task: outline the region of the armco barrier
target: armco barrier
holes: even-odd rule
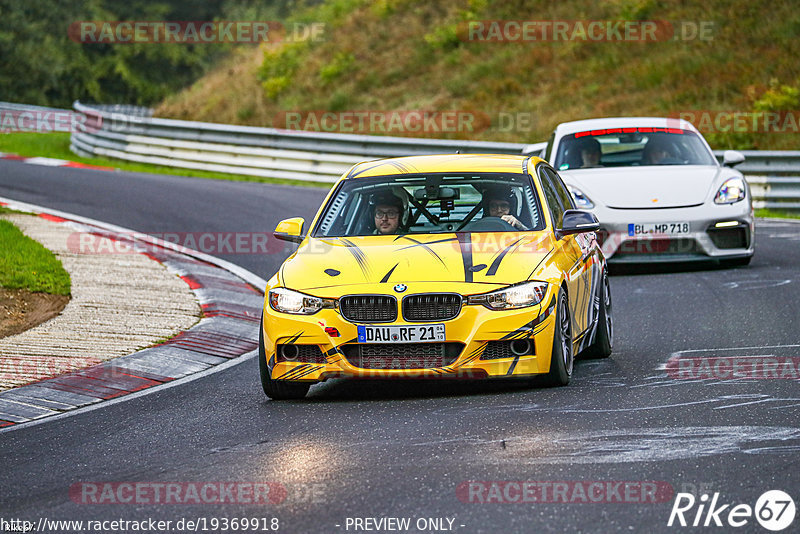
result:
[[[75,102],[73,109],[95,119],[90,126],[82,125],[72,137],[71,150],[80,155],[98,155],[147,163],[228,173],[323,182],[333,182],[354,163],[383,157],[443,153],[496,153],[519,154],[523,144],[322,133],[239,126],[133,116]]]
[[[746,157],[745,162],[735,167],[744,174],[750,186],[754,201],[754,207],[792,211],[800,211],[800,151],[741,151]],[[721,160],[723,151],[715,151],[715,155]]]
[[[539,154],[546,143],[525,144],[323,133],[153,118],[151,109],[134,106],[118,105],[106,106],[86,105],[76,101],[73,106],[76,112],[86,115],[88,120],[71,137],[71,151],[83,156],[100,156],[174,167],[198,169],[225,173],[332,183],[354,163],[384,157],[458,152],[469,153]],[[747,160],[736,168],[744,173],[751,187],[755,207],[800,211],[800,151],[742,151]],[[0,102],[0,110],[58,110]],[[724,151],[714,151],[720,161]]]

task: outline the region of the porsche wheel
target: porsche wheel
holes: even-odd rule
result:
[[[594,341],[590,346],[585,349],[583,356],[590,358],[607,358],[612,353],[613,343],[613,329],[612,306],[610,286],[607,273],[603,273],[603,276],[600,289],[598,317]]]
[[[300,399],[304,398],[310,388],[310,384],[293,383],[286,381],[273,380],[270,375],[269,369],[267,365],[266,352],[264,347],[263,326],[263,314],[259,329],[259,365],[261,382],[264,393],[270,398],[274,400],[285,400]]]
[[[563,290],[559,290],[558,301],[556,310],[555,327],[551,357],[550,371],[546,375],[545,382],[552,386],[563,386],[568,384],[572,375],[574,359],[573,350],[571,322],[567,297]]]

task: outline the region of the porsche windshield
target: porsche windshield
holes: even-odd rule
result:
[[[616,128],[587,132],[580,132],[563,137],[559,143],[554,166],[559,170],[569,170],[604,167],[667,165],[717,165],[715,158],[697,134],[693,132],[676,128]]]
[[[396,175],[344,180],[326,204],[313,235],[317,237],[335,237],[377,235],[465,232],[508,232],[544,229],[544,222],[529,176],[520,174],[467,174]]]

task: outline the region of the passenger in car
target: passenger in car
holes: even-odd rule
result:
[[[526,231],[529,229],[515,217],[517,216],[511,214],[512,210],[516,213],[516,208],[517,200],[510,188],[502,187],[496,187],[485,190],[483,198],[484,206],[484,217],[498,217],[518,230]]]
[[[602,166],[600,163],[602,152],[600,143],[595,138],[583,138],[578,145],[578,149],[580,152],[582,163],[581,168],[599,167]]]
[[[662,137],[652,137],[647,143],[643,151],[642,160],[642,165],[656,165],[663,164],[669,160],[673,160],[677,157],[674,145],[669,141]]]

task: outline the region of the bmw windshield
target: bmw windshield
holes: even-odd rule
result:
[[[544,220],[529,176],[520,174],[472,173],[466,174],[396,175],[343,180],[326,205],[313,233],[314,237],[336,237],[395,234],[471,232],[507,232],[544,229]]]

